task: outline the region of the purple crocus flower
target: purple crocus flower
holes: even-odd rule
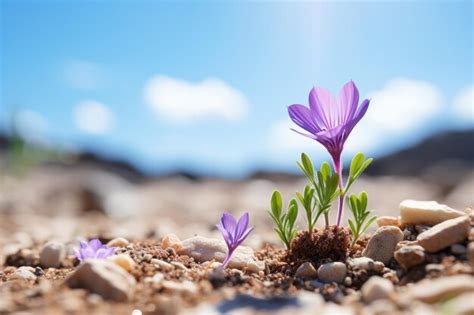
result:
[[[237,222],[235,218],[229,213],[225,212],[222,216],[220,222],[216,225],[219,230],[222,234],[228,248],[227,254],[225,259],[224,259],[222,267],[225,268],[228,264],[234,251],[245,239],[253,229],[253,227],[248,228],[249,218],[248,212],[244,213]]]
[[[370,100],[364,99],[359,107],[359,93],[357,88],[352,80],[343,86],[337,98],[331,94],[328,90],[320,87],[315,87],[310,91],[309,98],[309,108],[298,104],[292,105],[288,107],[289,116],[297,125],[309,133],[305,133],[292,129],[296,132],[319,142],[327,149],[332,158],[335,171],[339,176],[339,187],[343,187],[342,175],[341,154],[343,150],[344,144],[352,130],[365,114],[368,108]],[[341,222],[343,214],[343,207],[344,197],[340,195],[337,222],[338,227]]]
[[[82,262],[88,259],[104,259],[115,254],[116,248],[114,247],[108,247],[107,245],[103,244],[98,239],[94,239],[88,242],[80,241],[80,248],[75,250],[75,256]]]

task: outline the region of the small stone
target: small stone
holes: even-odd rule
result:
[[[430,229],[430,226],[426,225],[416,225],[415,228],[416,232],[419,234],[424,232]]]
[[[470,242],[468,245],[467,250],[467,254],[469,263],[472,268],[474,268],[474,242]]]
[[[444,271],[445,269],[444,265],[440,264],[436,264],[432,263],[434,264],[427,264],[425,267],[425,271],[428,273],[434,272],[439,273]]]
[[[128,301],[133,295],[134,288],[136,283],[135,279],[127,272],[109,260],[89,259],[78,266],[74,273],[69,276],[65,281],[70,288],[82,288],[99,295],[105,299],[117,301]]]
[[[366,302],[370,303],[376,300],[383,299],[387,299],[394,291],[394,287],[392,282],[386,279],[377,276],[373,276],[362,286],[361,290],[363,298]]]
[[[400,220],[398,217],[388,216],[381,216],[376,219],[376,221],[379,227],[386,226],[395,226],[400,227]]]
[[[424,248],[418,245],[410,245],[408,246],[404,246],[397,250],[394,254],[395,259],[403,268],[408,269],[414,266],[421,264],[425,261],[425,253]]]
[[[465,212],[459,211],[442,204],[440,204],[435,201],[425,201],[405,200],[400,205],[401,223],[404,225],[415,224],[423,224],[432,226],[447,220],[456,218],[462,216],[467,216]]]
[[[345,277],[346,277],[347,269],[345,264],[340,262],[330,262],[332,263],[327,263],[320,266],[317,271],[318,278],[322,281],[327,283],[328,282],[332,282],[341,283],[343,282]]]
[[[365,257],[356,257],[358,258],[349,259],[348,262],[352,269],[365,270],[369,271],[374,269],[375,263],[371,258]]]
[[[182,243],[180,239],[174,234],[171,233],[166,235],[162,238],[162,242],[161,246],[165,249],[170,248],[172,248],[178,252],[182,249]]]
[[[363,252],[363,256],[368,257],[376,261],[380,261],[387,265],[393,256],[397,243],[403,240],[403,233],[398,227],[390,226],[383,226],[376,230],[370,239],[367,246]]]
[[[181,263],[176,261],[171,261],[173,262],[169,263],[178,269],[185,270],[183,271],[188,271],[188,269],[185,265]]]
[[[18,279],[28,281],[35,281],[37,277],[34,273],[35,269],[33,267],[27,266],[21,266],[12,273],[9,275],[8,279],[11,280]]]
[[[117,237],[108,242],[107,245],[109,247],[125,247],[129,245],[130,243],[128,240],[122,237]]]
[[[220,266],[213,268],[209,275],[209,279],[211,282],[212,283],[219,283],[224,282],[226,278],[226,274],[224,269],[221,264],[221,266]]]
[[[160,284],[162,283],[164,279],[164,275],[161,273],[156,273],[152,278],[152,282],[155,284]]]
[[[136,264],[134,260],[129,256],[125,254],[120,254],[118,255],[110,256],[108,259],[125,270],[125,271],[130,272],[135,268]]]
[[[351,278],[347,276],[346,276],[344,280],[344,285],[349,287],[350,286],[351,286],[353,282],[352,279],[353,278]]]
[[[40,263],[42,267],[49,268],[58,268],[65,256],[65,249],[62,243],[56,242],[49,242],[44,245],[40,253]]]
[[[384,263],[380,261],[376,261],[374,264],[373,270],[377,273],[381,273],[384,269],[385,267]]]
[[[453,244],[464,241],[468,237],[470,226],[470,221],[468,216],[463,216],[453,219],[447,220],[434,226],[429,230],[418,235],[417,241],[427,252],[432,253],[437,252]]]
[[[151,262],[151,261],[153,257],[151,254],[147,253],[143,255],[143,260],[147,262]]]
[[[313,265],[309,262],[304,262],[306,263],[301,264],[296,271],[295,276],[295,277],[302,278],[313,278],[317,276],[317,272]]]
[[[227,250],[227,246],[223,240],[216,239],[199,236],[195,236],[183,241],[182,242],[182,247],[178,252],[179,254],[193,257],[198,262],[202,262],[214,260],[222,263],[225,258]],[[230,268],[244,269],[250,272],[257,273],[260,271],[264,271],[265,267],[265,263],[256,259],[252,248],[245,246],[239,246],[234,252],[228,266]]]
[[[406,298],[418,300],[427,303],[433,304],[461,294],[467,292],[474,292],[474,277],[467,275],[456,275],[454,276],[443,277],[434,279],[425,279],[409,287],[409,289],[406,293]]]
[[[452,246],[451,244],[450,250],[453,254],[458,255],[462,255],[467,253],[467,247],[461,244],[453,244]]]
[[[178,282],[166,280],[162,282],[162,284],[163,288],[171,292],[172,293],[181,293],[194,295],[198,292],[198,288],[196,284],[195,283],[188,280],[186,280],[182,282]]]
[[[159,259],[153,258],[151,261],[151,263],[157,266],[164,271],[169,271],[173,269],[173,266],[169,263]]]

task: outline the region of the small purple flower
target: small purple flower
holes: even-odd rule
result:
[[[220,223],[216,225],[219,230],[222,234],[228,248],[228,252],[222,266],[224,269],[228,264],[234,251],[245,239],[253,229],[253,227],[248,228],[249,218],[248,212],[244,213],[237,222],[235,218],[229,213],[225,212],[222,216]]]
[[[88,242],[80,242],[80,248],[75,250],[75,256],[82,262],[88,259],[104,259],[115,254],[116,248],[114,247],[108,247],[107,245],[103,244],[98,239],[94,239]]]
[[[315,87],[310,91],[309,98],[309,108],[298,104],[292,105],[288,107],[289,115],[293,122],[308,132],[309,134],[292,129],[294,131],[319,142],[327,149],[333,160],[335,170],[339,176],[339,186],[343,187],[342,178],[342,173],[341,156],[344,144],[352,130],[365,114],[371,101],[364,99],[359,107],[359,93],[357,88],[353,81],[349,81],[342,88],[337,98],[331,94],[328,90],[320,87]],[[339,226],[342,218],[343,198],[339,200],[339,207],[337,224]]]

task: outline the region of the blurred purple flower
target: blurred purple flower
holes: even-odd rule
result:
[[[80,242],[80,248],[75,250],[75,255],[81,262],[87,259],[104,259],[115,254],[116,248],[114,247],[108,247],[107,245],[103,244],[98,239],[94,239],[88,242]]]
[[[335,170],[339,176],[339,186],[343,187],[342,178],[341,154],[346,140],[353,129],[365,114],[371,101],[364,99],[359,107],[359,93],[357,88],[353,81],[349,81],[342,88],[337,98],[331,94],[328,90],[320,87],[315,87],[310,91],[309,98],[309,108],[298,104],[292,105],[288,107],[288,113],[293,122],[308,132],[309,134],[292,129],[294,131],[319,142],[327,149],[333,160]],[[339,209],[337,223],[339,226],[342,218],[343,198],[339,200]]]
[[[248,212],[244,213],[237,222],[235,218],[229,213],[225,212],[222,216],[220,222],[216,225],[219,230],[222,234],[228,248],[228,251],[223,263],[222,267],[225,268],[229,262],[234,251],[245,239],[253,229],[253,227],[248,228],[249,218]]]

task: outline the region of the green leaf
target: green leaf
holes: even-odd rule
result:
[[[301,155],[301,160],[304,167],[306,171],[311,178],[314,178],[314,169],[311,160],[307,154],[303,153]]]
[[[282,199],[281,194],[279,191],[275,190],[272,195],[271,199],[271,203],[272,213],[273,213],[275,217],[279,218],[281,217],[282,205]]]
[[[356,230],[354,224],[350,218],[348,221],[348,222],[353,235],[355,236],[356,234]]]
[[[302,205],[305,205],[306,200],[305,196],[301,195],[301,193],[297,192],[295,193],[298,199]]]
[[[369,220],[366,224],[362,231],[360,232],[363,233],[364,233],[377,218],[377,216],[373,216],[373,218],[372,216],[370,220],[369,218]]]
[[[296,220],[298,212],[298,206],[295,199],[292,199],[290,202],[288,209],[288,214],[287,218],[289,223],[289,227],[292,228]]]
[[[350,175],[352,175],[356,173],[359,169],[363,163],[365,157],[363,153],[359,152],[353,158],[351,162],[350,169]]]

